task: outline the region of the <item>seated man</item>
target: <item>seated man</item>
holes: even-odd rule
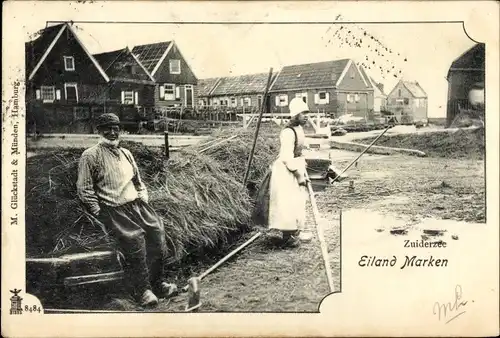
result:
[[[168,284],[165,280],[164,268],[167,256],[167,250],[163,224],[161,219],[149,205],[147,189],[141,179],[137,165],[130,151],[119,146],[120,120],[116,115],[107,113],[100,116],[97,122],[97,129],[100,135],[100,142],[84,151],[80,159],[78,172],[77,189],[78,196],[89,212],[104,224],[109,233],[116,241],[125,258],[125,272],[126,280],[130,281],[134,295],[140,302],[142,306],[155,306],[158,302],[157,295],[161,297],[170,297],[178,290],[174,284]]]

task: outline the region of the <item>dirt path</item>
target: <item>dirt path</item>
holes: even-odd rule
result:
[[[348,182],[338,183],[317,195],[318,205],[327,227],[326,233],[336,290],[340,289],[340,258],[338,209],[349,214],[351,219],[359,218],[370,219],[373,226],[359,231],[370,231],[374,236],[383,231],[391,237],[390,230],[404,228],[403,236],[423,238],[424,230],[439,228],[443,231],[472,227],[472,222],[484,222],[485,193],[484,180],[484,162],[468,160],[425,159],[403,156],[367,156],[348,174],[355,182],[355,192],[349,192]],[[201,296],[204,303],[202,311],[261,311],[281,312],[285,311],[306,312],[317,311],[320,301],[328,292],[318,241],[316,240],[297,249],[285,250],[272,250],[260,244],[250,247],[236,259],[205,279],[202,284]],[[353,153],[333,150],[334,159],[341,167],[353,159]],[[160,305],[167,311],[184,307],[185,298],[178,297],[178,301]]]

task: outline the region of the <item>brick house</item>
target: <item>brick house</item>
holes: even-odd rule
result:
[[[374,109],[374,90],[371,82],[367,80],[360,69],[353,60],[346,59],[332,61],[286,66],[278,73],[271,86],[270,93],[270,113],[289,113],[288,104],[294,97],[302,97],[313,112],[325,113],[334,116],[346,114],[368,118],[369,113]]]

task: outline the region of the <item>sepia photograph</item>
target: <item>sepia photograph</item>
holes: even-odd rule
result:
[[[493,249],[498,250],[498,215],[493,215],[490,196],[498,193],[491,161],[498,160],[498,131],[490,111],[499,105],[493,90],[498,89],[498,41],[442,14],[444,20],[398,20],[395,13],[375,20],[333,4],[319,4],[315,12],[286,2],[259,11],[258,4],[184,3],[143,2],[148,15],[131,15],[141,9],[133,2],[86,1],[59,5],[67,11],[65,16],[49,10],[55,4],[33,4],[16,35],[2,43],[17,45],[8,55],[25,68],[10,67],[13,75],[3,79],[14,89],[4,94],[4,118],[10,128],[2,143],[11,157],[1,160],[9,186],[3,189],[3,208],[13,214],[2,220],[3,234],[18,228],[24,254],[18,261],[24,282],[9,282],[3,291],[10,319],[39,314],[57,319],[57,314],[80,315],[84,324],[96,313],[104,326],[108,315],[221,313],[247,315],[286,314],[291,327],[297,327],[292,315],[321,316],[321,323],[333,316],[343,333],[369,334],[372,323],[350,331],[357,319],[374,323],[400,313],[398,330],[421,317],[424,331],[427,322],[448,333],[472,322],[478,326],[477,312],[490,307],[499,288],[485,280],[484,295],[472,290],[485,273],[473,260],[494,264]],[[120,3],[131,7],[124,15],[115,13]],[[14,250],[11,236],[1,247]],[[249,11],[229,17],[236,8]],[[157,325],[149,334],[160,335]],[[303,322],[320,323],[320,317]]]
[[[484,136],[484,98],[485,44],[471,40],[458,25],[435,24],[323,25],[162,25],[157,31],[142,24],[48,22],[26,43],[27,203],[27,283],[42,300],[45,308],[72,308],[122,310],[150,308],[175,312],[183,302],[202,311],[317,312],[321,299],[331,292],[340,291],[340,211],[368,213],[375,210],[412,219],[413,227],[402,220],[399,228],[385,230],[403,234],[418,226],[421,218],[451,219],[457,222],[485,222]],[[441,37],[430,38],[437,28],[455,37],[453,49],[447,46],[441,69],[426,69],[425,59],[433,58]],[[263,54],[260,39],[272,40],[280,34],[298,36],[301,51],[284,55],[278,41]],[[424,33],[427,38],[402,44],[393,42],[396,26],[400,37],[402,30]],[[236,66],[226,69],[210,69],[213,50]],[[445,229],[420,229],[424,240],[433,243]],[[329,237],[311,239],[321,214]],[[211,267],[240,245],[241,251],[216,270]],[[238,60],[238,54],[257,53],[256,59],[247,64]],[[325,276],[323,259],[335,268],[330,282]],[[189,32],[200,31],[200,41],[184,38]],[[306,202],[320,198],[320,208],[306,207]],[[250,243],[259,232],[255,226],[264,226],[264,236]],[[240,37],[245,30],[253,31],[244,41]],[[213,45],[208,51],[199,41]],[[321,251],[326,242],[328,247],[324,258]],[[159,31],[158,38],[145,33]]]

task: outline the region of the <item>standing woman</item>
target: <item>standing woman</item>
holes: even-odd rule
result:
[[[311,239],[306,235],[299,232],[304,228],[305,222],[307,191],[306,187],[307,181],[306,162],[302,152],[305,145],[305,137],[303,127],[306,123],[306,114],[309,110],[307,104],[300,98],[294,98],[289,105],[291,119],[287,126],[280,132],[280,151],[278,157],[272,165],[270,174],[263,182],[257,198],[254,220],[261,225],[266,225],[271,229],[282,231],[284,244],[296,247],[299,243],[298,234],[304,240]]]

